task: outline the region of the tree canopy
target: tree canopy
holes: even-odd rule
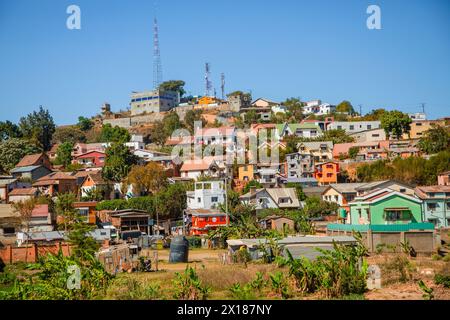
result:
[[[170,80],[164,82],[159,85],[159,89],[161,89],[167,91],[174,91],[179,93],[181,98],[186,92],[184,89],[185,81],[179,80]]]
[[[122,143],[129,142],[131,138],[131,136],[127,129],[118,126],[112,127],[112,125],[108,123],[103,125],[100,139],[102,143],[103,142],[120,142]]]
[[[450,150],[450,133],[449,129],[441,126],[436,125],[432,125],[432,128],[425,132],[425,135],[419,140],[418,146],[422,151],[428,154],[433,154],[441,151]]]
[[[0,143],[0,171],[8,172],[15,167],[15,166],[25,155],[34,154],[42,151],[33,143],[29,141],[24,139],[14,138],[10,138],[10,139]]]
[[[71,154],[73,150],[73,146],[74,146],[72,142],[68,141],[63,143],[58,146],[57,152],[56,163],[64,166],[65,168],[70,165],[72,160],[72,156]]]
[[[344,100],[336,106],[336,111],[339,112],[345,113],[352,114],[354,113],[354,109],[352,105],[349,101],[345,100]]]
[[[85,133],[76,126],[65,126],[61,127],[57,127],[53,135],[52,140],[53,143],[58,143],[69,142],[74,144],[79,142],[83,143],[86,142],[86,137]]]
[[[47,110],[40,106],[39,111],[35,111],[20,119],[19,126],[23,136],[29,139],[37,144],[41,148],[45,151],[48,151],[51,147],[52,136],[55,131],[55,125],[53,119],[48,110]]]
[[[19,138],[23,135],[22,134],[18,125],[15,124],[8,120],[6,121],[0,121],[0,142],[3,141],[7,140],[11,138]]]
[[[391,110],[393,111],[388,111],[384,113],[381,117],[381,126],[384,130],[387,136],[392,136],[400,140],[403,134],[409,134],[410,129],[410,125],[412,121],[410,117],[406,114],[400,111],[396,110]]]
[[[103,177],[107,180],[115,182],[120,182],[127,176],[131,169],[133,165],[137,164],[137,157],[131,153],[129,149],[122,143],[118,142],[113,142],[106,150],[106,155],[105,164],[103,168],[102,173]]]

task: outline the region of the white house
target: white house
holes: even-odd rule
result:
[[[287,107],[282,105],[271,106],[271,110],[274,114],[281,113],[286,113],[287,111]]]
[[[182,178],[188,178],[196,180],[202,175],[206,175],[216,177],[220,176],[220,173],[224,170],[218,166],[215,160],[205,159],[200,160],[188,160],[184,162],[180,170]]]
[[[250,192],[241,196],[240,199],[243,204],[249,204],[255,206],[255,210],[271,209],[297,209],[301,206],[297,196],[296,189],[294,188],[260,188],[262,189],[251,188]]]
[[[303,114],[308,114],[323,115],[330,114],[336,110],[336,106],[331,105],[327,103],[322,103],[321,100],[314,100],[312,101],[306,102],[303,108]]]
[[[225,204],[225,193],[224,182],[219,180],[212,180],[208,181],[196,182],[194,185],[196,190],[192,191],[187,191],[187,209],[211,209],[216,208],[220,204]]]
[[[381,122],[379,121],[337,121],[330,123],[327,128],[327,130],[331,130],[340,129],[344,130],[347,134],[350,134],[364,131],[369,130],[381,128]]]

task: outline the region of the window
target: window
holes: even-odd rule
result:
[[[361,209],[359,208],[357,209],[358,217],[361,218]]]
[[[392,221],[406,221],[411,220],[411,212],[408,210],[400,210],[390,209],[386,209],[384,214],[385,218],[385,220],[389,222]]]
[[[330,178],[334,175],[331,173],[327,173],[327,177]]]
[[[199,203],[201,202],[201,198],[199,196],[197,199],[198,204]]]
[[[350,125],[349,128],[349,130],[354,130],[354,125]]]
[[[404,188],[400,188],[400,192],[403,193],[407,192],[406,191],[406,189]]]
[[[436,211],[439,207],[440,206],[436,203],[428,203],[427,205],[427,209],[430,211]]]
[[[215,197],[211,197],[211,201],[214,202],[218,202],[218,198],[216,195]]]
[[[370,221],[370,210],[371,209],[367,208],[365,210],[367,216],[367,220]]]
[[[211,183],[204,183],[204,189],[206,190],[210,190],[211,188]]]
[[[367,130],[369,130],[373,127],[371,125],[367,125]]]
[[[422,126],[422,123],[416,123],[416,126]]]
[[[3,228],[3,234],[6,235],[14,235],[15,233],[15,228],[13,227],[7,227]]]
[[[341,130],[342,128],[341,124],[340,126],[339,124],[337,127],[338,130]]]
[[[372,134],[372,137],[380,137],[380,135],[378,134]]]

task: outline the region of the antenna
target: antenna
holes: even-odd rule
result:
[[[362,113],[362,105],[361,104],[357,105],[359,106],[359,112],[360,110],[359,114],[361,118],[363,116]]]
[[[422,111],[425,115],[425,104],[427,103],[421,103]]]
[[[209,63],[205,63],[205,96],[210,96],[212,87],[212,84],[210,80],[210,65]]]
[[[154,89],[158,88],[158,87],[162,82],[162,67],[160,54],[159,41],[158,28],[157,19],[155,15],[154,22],[154,37],[153,42],[154,46],[153,59],[153,85]]]
[[[225,77],[224,73],[221,73],[221,88],[222,100],[226,99],[225,98]]]

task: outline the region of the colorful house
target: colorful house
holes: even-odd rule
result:
[[[339,165],[337,162],[331,161],[326,161],[328,162],[324,162],[315,164],[315,169],[314,176],[317,180],[319,185],[326,185],[334,183],[337,183],[337,179],[339,171]]]
[[[219,227],[226,226],[228,225],[229,219],[227,215],[220,210],[212,209],[188,209],[187,212],[189,222],[188,225],[190,235],[203,235],[207,234],[209,230],[213,230]]]
[[[276,138],[280,140],[289,135],[294,135],[298,137],[313,138],[320,136],[323,134],[322,130],[317,125],[309,123],[293,123],[291,124],[286,123],[282,124],[276,124]]]
[[[103,166],[105,161],[106,155],[104,152],[93,150],[79,155],[74,158],[74,162],[82,165],[88,167],[99,167]]]
[[[365,195],[356,197],[353,202],[349,202],[350,210],[350,224],[357,225],[364,225],[368,224],[375,225],[385,225],[400,224],[419,223],[423,221],[422,216],[422,201],[418,198],[395,191],[388,188],[378,189]]]
[[[423,200],[423,217],[424,221],[430,222],[434,224],[437,228],[444,227],[450,227],[450,185],[436,185],[434,186],[420,186],[415,189],[416,194],[419,198]]]
[[[42,194],[51,196],[55,196],[59,193],[67,193],[71,192],[77,194],[77,178],[73,176],[66,174],[62,172],[53,172],[39,179],[34,183],[33,182],[33,187],[36,187]]]
[[[239,166],[238,171],[238,179],[241,181],[246,181],[248,182],[254,180],[255,174],[257,170],[257,169],[256,165],[252,164],[247,164],[245,165]]]

